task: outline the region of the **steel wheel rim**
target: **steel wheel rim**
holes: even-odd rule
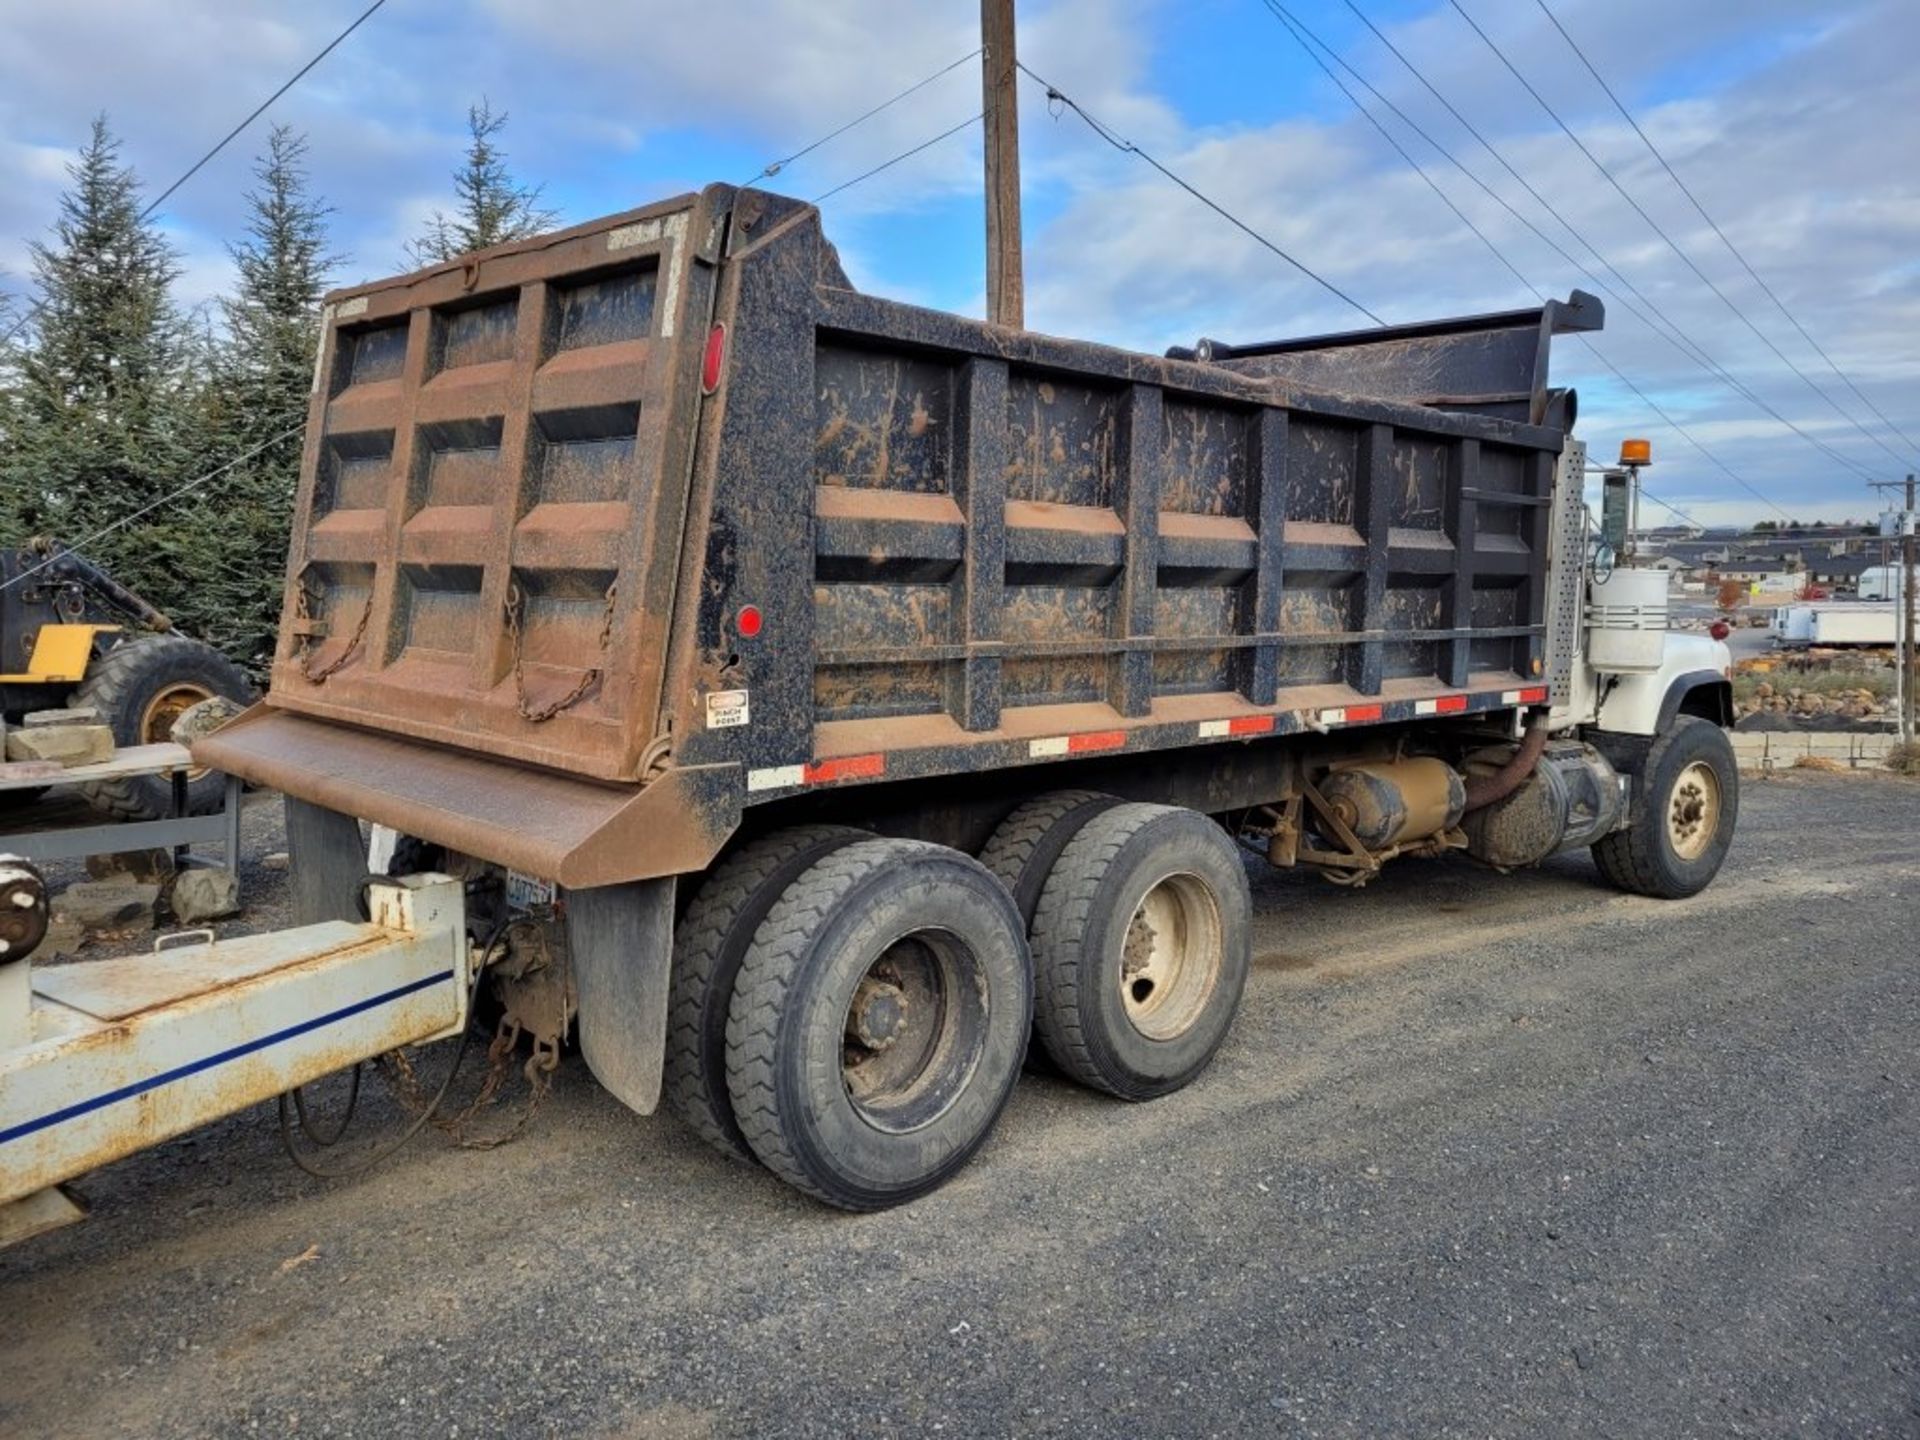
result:
[[[1675,779],[1667,806],[1668,837],[1674,851],[1680,858],[1691,861],[1705,853],[1718,831],[1722,804],[1720,780],[1713,767],[1704,761],[1695,761],[1686,766]]]
[[[170,742],[172,725],[193,705],[214,697],[214,691],[196,684],[182,681],[165,686],[149,699],[142,711],[139,727],[139,742],[145,745]],[[189,780],[196,780],[207,773],[206,767],[194,767],[187,772]]]
[[[986,984],[982,967],[970,948],[950,931],[928,929],[906,933],[885,946],[852,987],[842,1019],[842,1081],[852,1110],[870,1126],[891,1133],[906,1133],[929,1125],[946,1113],[964,1092],[985,1051],[987,1035]]]
[[[1185,1034],[1200,1019],[1219,982],[1224,952],[1224,925],[1213,892],[1196,874],[1180,873],[1164,877],[1145,894],[1131,916],[1125,934],[1118,977],[1122,1006],[1131,1025],[1149,1040],[1168,1041]]]

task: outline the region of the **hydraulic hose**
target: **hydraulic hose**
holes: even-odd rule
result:
[[[1541,711],[1536,713],[1514,753],[1499,769],[1487,774],[1471,776],[1465,781],[1465,813],[1482,809],[1509,796],[1532,775],[1544,750],[1548,736],[1548,712]]]

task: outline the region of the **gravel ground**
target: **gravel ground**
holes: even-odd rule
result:
[[[401,1159],[351,1182],[316,1182],[286,1163],[264,1107],[86,1178],[91,1221],[0,1255],[0,1433],[15,1435],[623,1436],[796,1435],[1920,1435],[1920,967],[1920,785],[1883,777],[1798,774],[1747,785],[1741,838],[1717,886],[1691,902],[1664,905],[1603,890],[1584,855],[1505,879],[1462,865],[1404,861],[1364,893],[1265,870],[1255,876],[1257,967],[1238,1026],[1216,1066],[1181,1095],[1133,1108],[1031,1076],[978,1160],[944,1191],[889,1215],[840,1216],[706,1152],[666,1117],[636,1118],[596,1090],[576,1060],[520,1142],[483,1154],[424,1139]],[[278,848],[264,807],[249,836]]]

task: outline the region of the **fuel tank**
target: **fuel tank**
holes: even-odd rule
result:
[[[1338,768],[1322,781],[1319,789],[1331,808],[1367,848],[1377,850],[1438,834],[1458,823],[1465,805],[1464,778],[1446,762],[1433,757],[1414,757],[1391,761],[1366,761]]]

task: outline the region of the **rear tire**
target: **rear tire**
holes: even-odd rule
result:
[[[1121,803],[1119,798],[1091,791],[1070,790],[1050,793],[1025,802],[1010,813],[993,832],[977,858],[1010,892],[1025,924],[1030,927],[1046,880],[1066,845],[1096,815]]]
[[[1738,765],[1729,738],[1719,726],[1699,717],[1679,716],[1650,749],[1634,797],[1628,825],[1592,844],[1592,855],[1603,876],[1618,889],[1654,898],[1679,899],[1699,893],[1716,877],[1730,846],[1738,815]]]
[[[1043,890],[1032,928],[1037,1028],[1051,1058],[1067,1076],[1129,1101],[1155,1098],[1185,1086],[1213,1059],[1232,1024],[1248,975],[1251,905],[1244,869],[1236,846],[1214,822],[1194,811],[1147,804],[1121,804],[1094,817],[1066,847]]]
[[[1074,790],[1044,794],[1017,807],[996,828],[977,857],[1011,893],[1029,935],[1043,886],[1065,847],[1093,817],[1120,803],[1119,798],[1095,792]],[[1025,1067],[1031,1073],[1056,1076],[1059,1072],[1036,1034],[1028,1046]]]
[[[1013,1090],[1028,1037],[1032,997],[1029,955],[1017,912],[1003,888],[977,861],[957,851],[918,841],[870,840],[837,849],[800,875],[773,906],[753,938],[734,989],[728,1028],[728,1082],[735,1118],[757,1157],[781,1179],[830,1204],[858,1212],[883,1209],[928,1193],[956,1172],[983,1143]]]
[[[251,690],[243,674],[219,650],[183,635],[144,635],[116,646],[94,665],[72,695],[70,706],[95,708],[119,747],[166,742],[172,721],[190,704],[219,695],[241,706],[251,703]],[[172,782],[165,776],[143,775],[76,786],[94,808],[119,819],[162,819],[173,812]],[[223,801],[224,777],[206,771],[188,781],[187,812],[195,815],[215,812]]]
[[[755,839],[724,859],[705,880],[676,927],[670,986],[670,1018],[664,1065],[665,1103],[703,1140],[727,1156],[752,1165],[756,1158],[735,1120],[726,1077],[726,1036],[729,1009],[737,977],[757,927],[795,878],[831,851],[872,836],[850,827],[819,825],[777,831]]]

